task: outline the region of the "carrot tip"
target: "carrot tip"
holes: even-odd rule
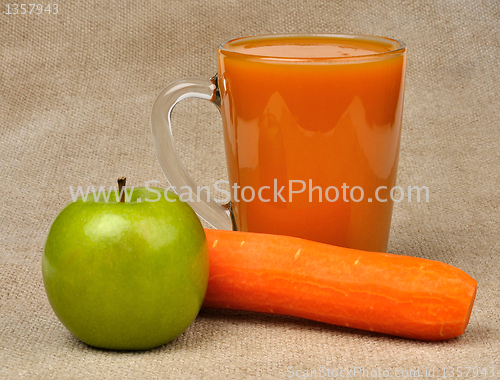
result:
[[[476,296],[477,292],[477,282],[474,281],[474,287],[473,292],[470,303],[468,308],[467,313],[465,320],[464,327],[463,325],[463,330],[464,332],[469,322]]]

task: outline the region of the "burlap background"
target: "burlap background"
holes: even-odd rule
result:
[[[500,378],[499,187],[499,113],[500,4],[497,0],[469,1],[346,1],[296,0],[247,1],[237,0],[187,1],[60,1],[58,15],[5,15],[7,1],[1,0],[0,27],[0,142],[1,146],[0,229],[0,378],[288,378],[287,366],[295,370],[325,367],[331,370],[360,367],[370,370],[420,370],[420,376],[435,366],[435,378],[442,378],[442,367],[494,367],[495,378]],[[444,261],[463,269],[479,281],[479,291],[469,326],[463,337],[440,343],[422,343],[286,317],[211,310],[203,310],[188,331],[171,343],[149,352],[111,352],[90,348],[73,337],[57,320],[46,298],[41,277],[41,252],[50,223],[70,198],[69,186],[110,185],[123,174],[137,187],[152,179],[166,185],[153,152],[148,116],[155,97],[168,82],[184,76],[210,77],[216,72],[215,50],[219,43],[236,36],[269,33],[329,33],[333,32],[374,34],[397,38],[408,44],[408,69],[401,156],[398,181],[401,186],[426,185],[431,189],[430,203],[403,202],[396,205],[389,251]],[[201,101],[188,101],[178,107],[175,115],[177,144],[192,175],[203,185],[226,177],[219,117],[214,107]]]

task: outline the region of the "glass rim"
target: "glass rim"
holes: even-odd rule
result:
[[[407,48],[403,42],[392,38],[372,35],[356,34],[302,34],[272,34],[254,35],[234,38],[226,41],[219,45],[218,50],[219,54],[241,58],[260,61],[269,62],[276,61],[274,62],[319,63],[339,63],[366,62],[382,60],[401,55],[405,53]],[[377,52],[370,54],[356,56],[338,57],[285,57],[274,57],[231,50],[230,46],[232,43],[248,39],[267,39],[294,38],[292,37],[323,38],[338,38],[358,40],[363,40],[369,42],[379,42],[388,43],[396,46],[387,51]]]

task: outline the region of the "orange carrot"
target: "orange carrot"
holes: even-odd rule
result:
[[[210,271],[208,288],[203,306],[211,308],[234,309],[294,316],[333,324],[420,340],[433,341],[445,340],[462,334],[468,323],[476,293],[477,282],[464,272],[450,265],[426,259],[343,248],[291,237],[252,233],[206,229],[210,253]]]

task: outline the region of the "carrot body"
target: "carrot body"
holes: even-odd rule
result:
[[[467,326],[475,297],[477,284],[475,280],[461,270],[450,265],[435,261],[407,256],[362,251],[337,247],[301,239],[284,236],[205,229],[210,251],[210,276],[203,307],[243,310],[294,316],[344,326],[426,341],[439,341],[461,335]]]

